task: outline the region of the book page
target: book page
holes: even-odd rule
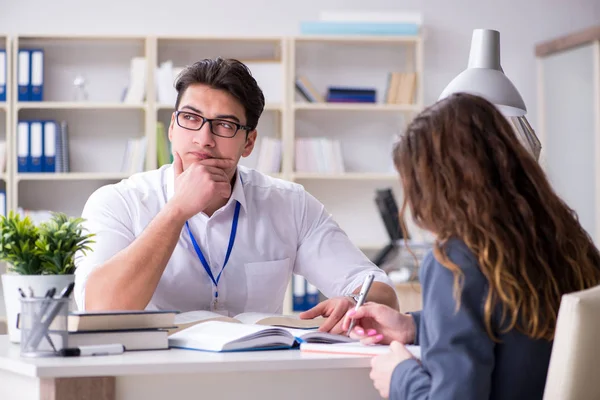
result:
[[[173,347],[201,350],[215,351],[232,350],[241,350],[262,347],[266,348],[274,346],[284,346],[288,347],[292,345],[294,340],[292,336],[283,330],[278,328],[273,328],[256,325],[250,325],[219,321],[208,321],[190,327],[174,334],[169,337],[169,345]]]
[[[311,330],[307,330],[287,328],[283,328],[295,336],[303,341],[313,343],[326,343],[324,344],[340,343],[355,342],[356,340],[349,337],[345,335],[328,333],[329,332],[320,332],[315,329]]]
[[[213,312],[204,310],[196,310],[198,311],[193,311],[181,313],[176,315],[174,321],[176,328],[168,330],[170,335],[187,328],[200,323],[204,323],[210,321],[223,321],[235,323],[239,323],[240,322],[236,319]]]
[[[199,310],[195,311],[191,311],[178,314],[175,317],[175,325],[183,324],[196,323],[204,321],[217,319],[222,320],[230,320],[232,323],[234,319],[214,312],[203,310]]]
[[[325,319],[320,317],[315,319],[303,320],[293,315],[287,315],[251,312],[245,312],[235,316],[236,319],[245,324],[252,324],[276,326],[305,329],[312,329],[320,327]]]

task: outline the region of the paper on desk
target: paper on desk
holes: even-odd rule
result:
[[[321,343],[303,343],[299,346],[301,351],[320,353],[329,353],[355,355],[365,355],[374,356],[389,353],[389,345],[366,345],[359,342],[351,342],[349,343],[323,344]],[[406,349],[416,358],[420,360],[421,356],[421,351],[420,346],[412,345],[405,345]]]

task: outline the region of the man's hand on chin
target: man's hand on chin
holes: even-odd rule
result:
[[[346,334],[342,329],[342,322],[345,315],[348,310],[355,307],[355,302],[349,297],[343,296],[341,297],[335,297],[324,301],[312,308],[299,314],[300,319],[312,319],[321,316],[326,317],[326,319],[319,329],[319,331],[328,332],[335,334]]]

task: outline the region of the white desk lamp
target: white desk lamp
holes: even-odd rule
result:
[[[541,151],[541,144],[534,131],[525,117],[527,110],[521,95],[513,84],[503,72],[500,61],[500,35],[498,31],[486,29],[475,29],[473,32],[468,65],[467,69],[462,72],[449,83],[440,96],[440,100],[456,92],[465,92],[480,96],[495,104],[512,124],[519,138],[525,147],[538,159]]]

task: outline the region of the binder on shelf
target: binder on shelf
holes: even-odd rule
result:
[[[17,149],[18,173],[25,173],[29,171],[30,157],[29,132],[30,125],[28,121],[19,121],[17,129]]]
[[[43,156],[43,125],[41,121],[33,121],[29,123],[30,143],[30,167],[28,172],[33,172],[35,173],[42,172],[43,168],[42,160]]]
[[[0,140],[0,174],[4,174],[6,172],[7,154],[7,144],[6,140]]]
[[[24,49],[20,49],[18,53],[18,65],[17,72],[18,88],[18,92],[17,101],[22,102],[29,101],[30,97],[30,79],[31,75],[30,60],[30,54],[29,50]]]
[[[51,173],[56,172],[56,164],[57,136],[57,125],[56,121],[44,121],[43,134],[44,151],[43,154],[43,164],[42,171]]]
[[[293,311],[296,312],[303,311],[307,310],[305,302],[306,296],[306,281],[304,277],[296,275],[293,275],[292,280],[293,304]]]
[[[44,51],[41,49],[36,49],[34,50],[30,50],[31,61],[30,62],[31,71],[30,82],[30,101],[43,101],[44,75]]]
[[[316,286],[312,285],[312,284],[307,282],[306,288],[305,307],[307,309],[309,309],[315,306],[319,303],[319,292]]]
[[[147,72],[147,62],[145,57],[132,57],[130,64],[130,80],[123,102],[127,104],[142,104],[145,98],[145,87]]]
[[[7,67],[6,50],[0,48],[0,102],[6,102],[7,98],[6,97],[7,73]]]
[[[68,125],[66,121],[61,121],[59,125],[58,121],[56,124],[57,133],[56,138],[56,151],[55,172],[65,173],[70,171],[69,147],[68,130]]]
[[[6,193],[4,190],[0,190],[0,215],[5,217],[7,216],[6,209],[7,211],[6,198]]]
[[[158,167],[160,167],[171,162],[170,157],[171,152],[170,148],[170,144],[164,123],[160,121],[157,121],[157,163]]]

